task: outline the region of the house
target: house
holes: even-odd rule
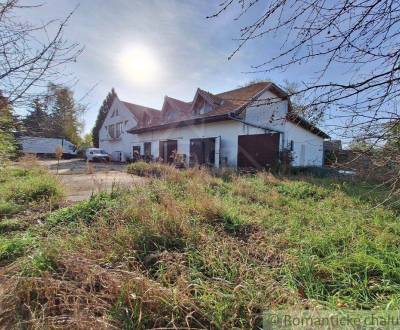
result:
[[[168,162],[173,153],[184,155],[187,164],[205,164],[217,167],[223,166],[236,167],[252,167],[261,168],[278,163],[280,152],[285,149],[292,152],[294,166],[323,166],[323,141],[330,137],[325,133],[293,112],[291,104],[287,94],[273,82],[260,82],[215,95],[198,88],[192,101],[186,102],[166,96],[161,111],[121,101],[117,97],[114,101],[100,131],[100,147],[111,153],[120,152],[122,161],[131,158],[135,152]]]
[[[150,108],[122,101],[116,97],[111,106],[103,123],[99,132],[99,147],[111,154],[114,160],[124,162],[132,158],[133,151],[132,147],[137,144],[137,137],[128,133],[129,130],[145,123],[151,125],[158,121],[161,115],[161,111]]]

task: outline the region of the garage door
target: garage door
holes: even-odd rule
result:
[[[255,135],[243,135],[238,137],[238,167],[245,168],[255,168],[259,169],[264,168],[267,166],[272,166],[278,164],[279,154],[279,138],[280,134],[259,134]]]

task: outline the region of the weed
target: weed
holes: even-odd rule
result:
[[[8,220],[4,220],[0,221],[0,234],[6,233],[9,232],[18,231],[24,229],[24,225],[19,221],[15,219],[10,219]]]
[[[23,264],[21,272],[21,276],[40,276],[44,272],[51,272],[57,270],[57,265],[55,257],[51,250],[39,250]]]
[[[32,236],[28,234],[22,235],[17,235],[10,237],[0,237],[0,264],[8,263],[13,261],[17,258],[23,255],[28,249],[34,245],[35,240]]]
[[[21,206],[9,201],[1,201],[0,199],[0,218],[13,215],[19,212],[22,208]]]
[[[282,178],[265,172],[248,175],[229,173],[219,176],[202,169],[177,170],[167,165],[140,163],[129,165],[131,173],[150,177],[146,184],[116,193],[95,195],[90,199],[53,212],[46,218],[44,226],[30,222],[29,231],[23,233],[16,220],[0,221],[0,227],[8,236],[0,236],[0,255],[5,263],[19,258],[19,262],[7,266],[3,273],[17,272],[20,280],[13,286],[17,302],[7,302],[7,310],[12,311],[18,306],[26,312],[21,314],[21,322],[40,328],[52,328],[64,323],[71,327],[95,328],[100,325],[121,328],[256,328],[262,326],[261,313],[270,308],[312,308],[322,306],[333,308],[344,305],[354,309],[398,308],[400,304],[400,226],[398,209],[375,206],[379,193],[367,193],[367,185],[344,181],[338,178],[292,177]],[[29,170],[15,173],[16,180],[26,180],[44,174]],[[24,203],[30,198],[20,197]]]
[[[77,223],[81,221],[86,224],[90,224],[94,220],[96,216],[98,217],[102,211],[111,210],[116,204],[115,195],[106,193],[102,193],[97,195],[92,196],[89,200],[78,203],[69,207],[59,209],[51,213],[47,218],[46,222],[51,226],[63,224],[65,225]]]

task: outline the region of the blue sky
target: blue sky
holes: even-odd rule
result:
[[[145,0],[58,0],[46,2],[40,10],[31,10],[28,14],[31,21],[45,21],[51,18],[62,18],[78,4],[79,6],[65,31],[65,36],[68,40],[79,43],[85,47],[83,54],[79,57],[77,63],[71,64],[68,68],[79,81],[73,88],[78,99],[96,86],[85,99],[88,109],[84,116],[85,132],[89,132],[93,125],[100,105],[110,89],[114,87],[119,97],[123,100],[160,109],[165,95],[185,100],[191,100],[197,87],[216,93],[237,87],[253,79],[269,79],[280,84],[286,79],[292,81],[309,80],[312,75],[312,67],[306,65],[293,68],[289,71],[264,74],[246,74],[251,65],[260,63],[279,50],[279,42],[272,36],[268,36],[262,40],[247,45],[229,61],[228,57],[237,44],[234,39],[246,21],[251,21],[257,13],[251,12],[241,21],[233,21],[238,11],[232,10],[214,19],[206,19],[207,15],[214,13],[218,8],[219,1]],[[121,56],[131,56],[133,63],[141,64],[144,59],[136,59],[131,49],[146,50],[140,56],[147,56],[152,59],[143,64],[157,68],[152,71],[150,67],[151,79],[143,79],[121,65]]]

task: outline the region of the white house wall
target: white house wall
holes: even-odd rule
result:
[[[291,122],[287,122],[285,126],[285,140],[286,146],[290,146],[290,141],[293,141],[293,161],[292,165],[297,166],[323,166],[323,138],[320,137],[303,128],[298,126]],[[305,154],[303,164],[301,160],[302,145]]]
[[[323,166],[323,139],[307,130],[294,124],[285,119],[288,107],[288,101],[280,99],[271,92],[266,91],[259,97],[259,101],[250,106],[246,110],[245,121],[257,125],[270,128],[272,130],[282,132],[280,145],[281,149],[290,147],[290,141],[293,141],[293,166]],[[303,145],[304,158],[301,157],[302,149]],[[266,104],[268,99],[272,99],[270,104]]]
[[[129,158],[131,158],[132,152],[132,146],[135,136],[127,132],[127,130],[134,128],[137,124],[136,118],[134,116],[118,98],[115,98],[105,119],[99,133],[99,147],[105,150],[107,153],[112,154],[117,151],[122,152],[122,160],[125,161]],[[113,139],[109,136],[108,131],[108,126],[112,124],[116,124],[123,121],[123,127],[121,136],[117,139]],[[112,113],[118,108],[118,115],[112,117]]]
[[[238,135],[255,134],[261,134],[265,132],[263,130],[230,120],[218,122],[198,125],[187,126],[179,128],[143,133],[139,135],[135,135],[136,139],[133,143],[141,146],[141,151],[143,154],[143,146],[144,142],[152,142],[151,148],[153,156],[157,157],[159,154],[159,141],[170,139],[173,140],[177,140],[178,154],[185,154],[189,158],[190,150],[190,139],[199,138],[215,137],[216,138],[220,137],[220,157],[222,161],[222,165],[226,165],[232,167],[237,167]]]

